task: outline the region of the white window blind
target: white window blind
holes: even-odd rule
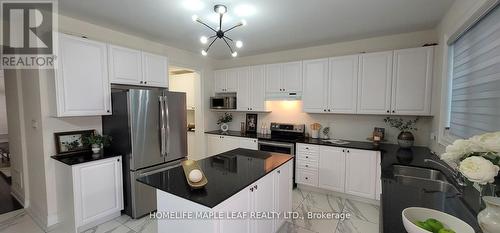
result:
[[[469,30],[462,35],[453,45],[452,79],[451,92],[450,134],[462,138],[466,138],[487,132],[500,131],[500,7],[497,7],[488,14]]]

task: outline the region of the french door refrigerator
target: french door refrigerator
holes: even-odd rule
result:
[[[186,93],[170,92],[166,89],[154,88],[138,88],[115,85],[112,89],[112,115],[102,117],[103,134],[112,136],[111,151],[123,156],[124,204],[124,212],[133,218],[138,218],[156,210],[156,190],[137,181],[137,178],[165,170],[179,165],[182,160],[186,159],[187,151]]]

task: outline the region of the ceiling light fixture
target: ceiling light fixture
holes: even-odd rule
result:
[[[203,36],[199,39],[201,43],[206,44],[209,39],[214,39],[210,43],[207,48],[201,51],[202,55],[205,56],[207,55],[209,50],[216,40],[219,39],[223,40],[229,48],[231,56],[235,58],[238,54],[233,48],[230,44],[231,42],[236,48],[240,48],[244,45],[242,41],[235,41],[229,37],[224,34],[238,27],[247,25],[245,20],[243,20],[234,26],[229,28],[225,30],[222,30],[222,20],[225,13],[227,13],[227,6],[218,4],[214,6],[214,10],[219,16],[219,26],[215,29],[207,24],[200,20],[198,16],[194,15],[192,16],[192,20],[201,24],[205,26],[214,32],[215,32],[215,35],[208,37]]]

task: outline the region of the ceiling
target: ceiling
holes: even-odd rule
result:
[[[434,28],[452,4],[454,0],[217,0],[84,0],[60,0],[58,13],[159,42],[164,44],[198,53],[205,47],[198,41],[202,35],[211,36],[210,30],[192,21],[191,17],[194,13],[209,24],[215,27],[217,23],[212,20],[217,17],[213,10],[213,5],[222,3],[228,6],[227,18],[223,22],[223,30],[245,19],[249,25],[231,31],[228,36],[236,40],[243,40],[244,46],[239,51],[239,57],[290,49],[306,47],[391,34],[401,33]],[[216,59],[231,59],[227,46],[219,39],[209,51],[209,56]]]

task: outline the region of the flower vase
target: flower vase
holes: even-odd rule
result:
[[[229,127],[227,123],[222,123],[221,125],[220,123],[220,128],[222,132],[227,132],[229,129]]]
[[[480,226],[484,233],[495,233],[500,232],[500,197],[485,196],[482,198],[486,206],[486,208],[479,213],[477,217],[478,222]]]
[[[398,135],[398,136],[397,140],[400,147],[403,148],[409,148],[413,146],[414,142],[414,137],[412,133],[411,132],[403,131]]]
[[[101,148],[101,146],[97,144],[92,144],[92,148],[91,148],[94,154],[96,154],[100,152]]]

